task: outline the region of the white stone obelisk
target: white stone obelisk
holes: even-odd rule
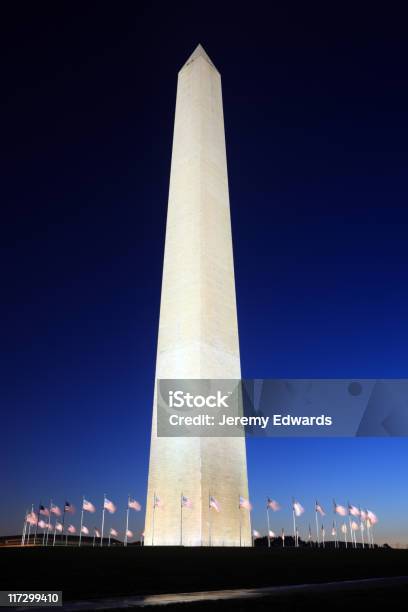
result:
[[[241,377],[225,140],[221,83],[220,75],[200,44],[179,72],[178,81],[166,233],[156,369],[156,379],[237,379]],[[249,511],[239,508],[239,495],[248,498],[245,438],[180,438],[158,437],[156,423],[156,384],[155,389],[144,539],[145,545],[178,545],[193,546],[208,545],[217,546],[251,546],[251,532]],[[193,508],[181,508],[181,494],[192,500]],[[220,513],[209,507],[210,494],[220,504]]]

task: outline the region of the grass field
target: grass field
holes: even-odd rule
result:
[[[90,547],[22,548],[0,548],[0,562],[2,569],[0,580],[2,590],[63,590],[64,601],[69,600],[127,595],[137,595],[242,588],[324,582],[377,577],[408,575],[408,551],[387,549],[365,550],[345,550],[241,548],[150,548],[128,547],[94,548]]]

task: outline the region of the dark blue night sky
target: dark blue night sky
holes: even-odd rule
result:
[[[20,531],[26,506],[53,498],[59,505],[66,499],[78,507],[83,494],[100,506],[104,491],[121,507],[110,523],[122,530],[127,494],[145,500],[162,263],[177,72],[200,41],[222,74],[243,377],[263,378],[408,377],[408,230],[407,187],[408,97],[406,20],[395,12],[341,5],[315,9],[303,3],[283,7],[255,4],[245,12],[220,5],[137,3],[61,3],[17,5],[2,21],[1,47],[2,77],[2,311],[1,366],[2,446],[0,534]],[[274,519],[273,529],[290,528],[290,500],[294,494],[308,510],[299,522],[304,536],[316,497],[329,508],[332,499],[367,506],[379,515],[378,541],[408,543],[406,471],[408,462],[408,440],[402,439],[248,440],[248,457],[254,528],[265,532],[265,497],[274,497],[285,507]],[[135,533],[143,529],[142,513],[131,517]],[[88,525],[99,524],[99,513]]]

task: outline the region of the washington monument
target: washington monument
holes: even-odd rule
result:
[[[156,370],[156,379],[241,379],[229,198],[221,82],[220,74],[200,44],[179,72],[178,80],[163,270]],[[239,507],[240,496],[248,499],[248,490],[245,439],[221,437],[158,437],[156,420],[157,408],[157,390],[155,386],[144,541],[146,545],[223,546],[251,546],[251,532],[249,510]],[[216,500],[218,508],[210,507],[211,500]]]

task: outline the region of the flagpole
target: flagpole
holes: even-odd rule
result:
[[[84,496],[83,499],[82,505],[81,518],[80,526],[79,543],[79,548],[81,545],[82,536],[83,518],[83,512],[84,512],[83,508]]]
[[[40,513],[41,502],[40,501],[38,512],[36,523],[36,526],[34,538],[34,545],[36,545],[37,541],[38,525]]]
[[[128,505],[126,513],[126,525],[125,536],[124,545],[127,546],[128,532],[129,514],[129,507],[130,495],[128,498]]]
[[[95,546],[95,542],[96,532],[94,527],[93,543],[93,547]]]
[[[282,528],[282,547],[285,547],[285,539],[284,528]]]
[[[268,537],[268,548],[270,548],[270,527],[269,512],[269,508],[267,504],[266,514],[267,512],[267,519]]]
[[[344,533],[345,539],[345,544],[346,550],[348,546],[347,539],[347,527],[346,523],[344,523],[345,529]]]
[[[29,544],[30,540],[31,527],[31,523],[30,521],[28,528],[27,544]],[[35,512],[34,511],[34,506],[32,503],[31,513]]]
[[[102,548],[103,544],[104,524],[105,514],[105,506],[106,494],[104,494],[104,499],[102,517],[101,534],[100,545]]]
[[[183,497],[183,493],[181,493],[180,502],[180,546],[182,546],[183,535],[182,528],[183,509],[183,505],[182,501]]]
[[[295,510],[294,505],[295,501],[293,497],[292,500],[292,505],[293,523],[293,527],[294,535],[295,547],[297,547],[297,540],[296,527]]]
[[[319,535],[318,522],[317,509],[315,506],[315,516],[316,528],[317,546],[318,548],[320,545],[320,540]]]
[[[325,547],[325,535],[323,523],[322,524],[322,545],[324,549]]]
[[[351,543],[352,547],[354,547],[353,534],[351,523],[350,505],[349,501],[348,504],[348,509],[349,525],[350,533]]]
[[[27,521],[28,509],[26,509],[22,534],[21,542],[21,546],[24,546],[25,542],[25,538],[27,529]]]
[[[48,546],[48,541],[50,528],[51,522],[51,516],[52,500],[50,500],[49,511],[48,523],[48,527],[46,537],[46,546]]]
[[[63,544],[64,529],[65,525],[66,503],[67,502],[64,502],[64,506],[62,522],[61,540]]]
[[[108,545],[110,548],[111,544],[111,534],[109,531]]]
[[[154,490],[153,504],[153,508],[152,525],[152,546],[154,546],[154,535],[155,519],[156,501],[156,493]]]
[[[57,522],[56,520],[54,527],[53,542],[53,547],[55,546],[56,532]]]

